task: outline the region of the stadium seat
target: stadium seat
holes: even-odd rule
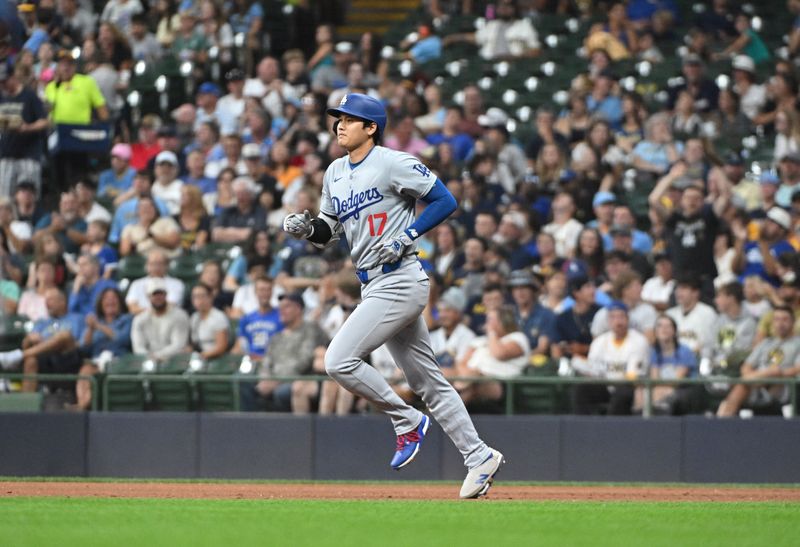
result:
[[[556,414],[562,411],[566,397],[566,390],[564,386],[549,384],[521,383],[513,386],[514,394],[514,414]],[[528,366],[522,375],[526,377],[557,377],[557,362],[551,359],[541,366]]]
[[[107,397],[104,403],[105,409],[113,411],[143,411],[145,404],[145,394],[142,383],[138,381],[111,381],[105,377],[106,388],[105,392]],[[146,357],[141,355],[127,354],[116,358],[109,363],[106,371],[106,375],[139,375]]]
[[[42,392],[24,393],[4,393],[0,394],[0,412],[38,412],[42,410],[44,394]]]
[[[195,254],[184,254],[172,259],[169,264],[168,274],[188,284],[196,282],[199,277],[202,266],[203,259]]]
[[[124,279],[133,280],[147,276],[147,274],[145,267],[146,261],[146,257],[136,254],[132,254],[120,259],[116,272],[116,279],[120,280]]]
[[[20,348],[24,338],[32,324],[27,317],[19,315],[14,315],[10,316],[3,316],[0,319],[0,351],[8,351]]]
[[[188,377],[186,381],[164,380],[160,381],[156,379],[149,381],[150,390],[154,409],[164,411],[184,411],[191,410],[193,406],[193,394],[192,383]],[[184,375],[189,372],[192,354],[182,353],[173,356],[157,366],[156,375]]]
[[[231,377],[231,381],[198,381],[197,386],[199,397],[199,406],[202,411],[233,411],[239,409],[239,384],[233,380],[239,372],[242,359],[242,355],[227,354],[219,358],[207,362],[202,373],[212,375],[226,375]]]

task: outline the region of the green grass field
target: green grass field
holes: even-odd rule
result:
[[[238,547],[242,545],[334,546],[468,546],[497,547],[507,545],[609,546],[746,545],[775,547],[799,545],[800,539],[800,504],[768,503],[495,502],[327,501],[194,500],[66,498],[0,498],[0,544],[11,546],[64,546],[123,545],[151,547],[180,545]]]

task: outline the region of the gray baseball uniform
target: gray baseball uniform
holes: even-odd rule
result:
[[[410,246],[397,269],[377,276],[362,287],[362,301],[346,321],[328,347],[325,362],[327,373],[348,390],[366,399],[389,416],[398,435],[410,432],[419,425],[423,415],[398,397],[379,372],[365,363],[364,358],[384,343],[414,391],[420,395],[432,414],[462,454],[468,468],[474,468],[491,456],[491,451],[479,437],[460,397],[443,376],[435,360],[428,331],[421,314],[427,302],[429,287],[428,278],[414,254],[415,246]],[[402,234],[414,221],[416,199],[427,194],[436,182],[436,176],[416,158],[411,155],[376,146],[360,163],[351,165],[348,156],[335,160],[325,172],[320,213],[337,218],[351,248],[351,259],[358,270],[369,270],[376,267],[377,255],[372,249],[377,242],[386,242]]]

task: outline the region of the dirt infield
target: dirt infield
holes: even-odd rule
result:
[[[134,498],[209,499],[264,499],[389,500],[451,500],[457,498],[458,486],[453,484],[376,483],[372,484],[320,483],[276,483],[254,484],[216,483],[108,482],[0,482],[0,497],[31,496]],[[661,501],[742,502],[767,501],[800,502],[800,488],[718,487],[688,486],[574,486],[568,485],[538,486],[504,485],[500,483],[493,487],[486,500],[493,501],[515,500],[610,501]]]

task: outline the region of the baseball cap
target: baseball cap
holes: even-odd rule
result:
[[[164,125],[158,129],[157,134],[160,137],[177,137],[177,131],[174,125]]]
[[[612,192],[604,191],[598,191],[595,195],[593,199],[592,206],[595,207],[606,204],[616,202],[616,196]]]
[[[354,48],[352,43],[347,41],[340,41],[335,45],[334,49],[335,53],[347,54],[352,52]]]
[[[758,181],[762,184],[780,184],[780,179],[777,173],[773,170],[767,170],[763,171]]]
[[[618,224],[614,224],[610,229],[610,235],[615,236],[619,235],[622,236],[632,236],[632,231],[630,227],[625,225]]]
[[[279,296],[279,301],[287,300],[293,302],[297,304],[303,309],[305,305],[303,298],[301,294],[296,292],[291,292],[289,293],[285,293]]]
[[[702,284],[700,277],[696,273],[692,272],[686,272],[679,276],[676,281],[678,286],[683,285],[691,288],[697,290],[701,290]]]
[[[502,216],[501,222],[507,222],[514,225],[520,229],[524,231],[527,227],[527,222],[524,214],[518,211],[509,211]]]
[[[67,49],[60,49],[57,54],[57,58],[59,61],[64,60],[75,62],[76,59],[71,50]]]
[[[617,300],[613,300],[615,301],[610,302],[606,307],[609,312],[616,310],[620,310],[628,312],[628,307],[622,302]]]
[[[780,161],[789,161],[795,163],[800,163],[800,152],[795,151],[791,151],[789,152],[788,152],[782,156]]]
[[[225,74],[225,78],[226,82],[236,81],[240,81],[245,80],[245,73],[241,69],[237,68],[232,68]]]
[[[627,252],[618,249],[614,249],[606,253],[606,262],[613,260],[619,260],[623,262],[631,262],[631,256]]]
[[[790,214],[783,208],[776,206],[771,207],[766,214],[766,218],[774,222],[786,230],[790,230],[792,225],[791,218]]]
[[[158,154],[155,161],[156,165],[162,163],[170,163],[175,166],[179,165],[178,164],[178,160],[176,155],[172,152],[167,150],[168,151],[163,151]]]
[[[509,275],[508,284],[509,287],[530,287],[536,289],[540,286],[533,275],[529,270],[513,270]]]
[[[197,90],[197,94],[211,94],[219,97],[221,94],[220,88],[212,82],[204,82],[199,86]]]
[[[754,60],[750,57],[746,55],[738,55],[733,58],[732,64],[732,68],[735,70],[740,70],[751,73],[755,73],[755,65]]]
[[[665,250],[661,250],[661,251],[656,252],[653,257],[654,262],[658,262],[662,260],[672,261],[671,260],[671,256],[669,252]]]
[[[684,56],[682,60],[683,64],[689,64],[702,65],[703,61],[700,56],[694,53],[689,53]]]
[[[247,143],[242,148],[242,157],[247,158],[261,158],[261,150],[260,146],[256,143]]]
[[[130,145],[125,143],[117,143],[112,147],[111,154],[112,157],[117,157],[126,160],[130,160],[132,155],[132,151]]]
[[[570,293],[580,290],[583,286],[590,282],[590,278],[586,275],[581,274],[575,275],[568,278],[568,288]]]
[[[744,165],[744,161],[741,155],[735,151],[731,151],[724,155],[724,160],[725,164],[730,165],[740,166]]]
[[[492,107],[487,110],[486,114],[479,115],[477,120],[479,125],[483,127],[487,127],[491,128],[496,127],[504,127],[508,120],[508,115],[502,110],[496,107]]]
[[[150,278],[147,283],[147,294],[151,295],[157,292],[167,292],[166,284],[164,280],[160,278]]]
[[[461,313],[463,313],[467,305],[467,300],[466,296],[462,290],[456,287],[451,287],[440,297],[439,304],[441,306],[445,306]]]

